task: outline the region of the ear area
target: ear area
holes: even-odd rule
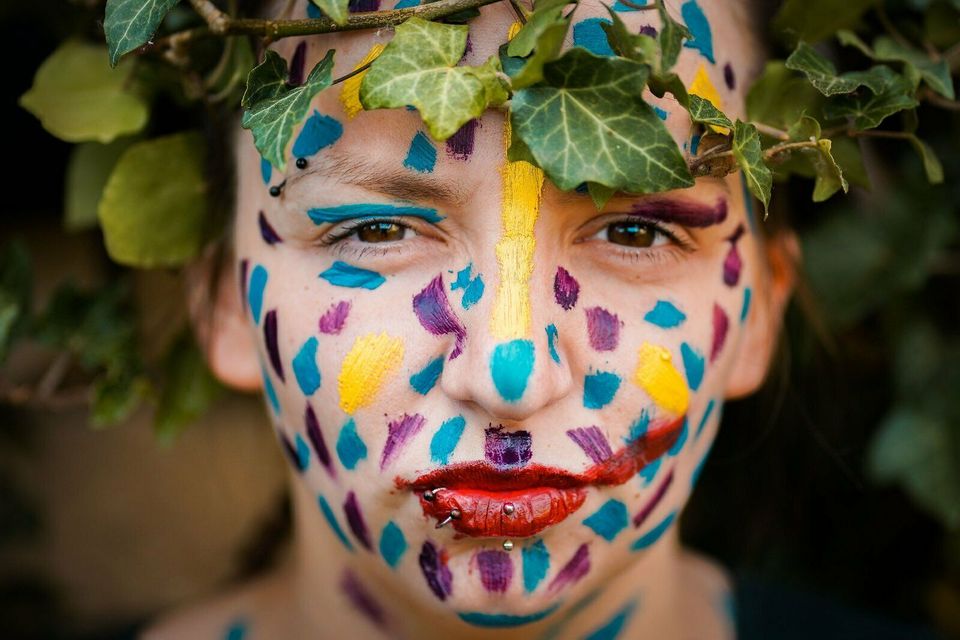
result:
[[[766,268],[757,281],[753,291],[751,304],[743,329],[740,345],[725,392],[726,399],[736,399],[751,395],[761,387],[766,379],[782,328],[785,308],[795,288],[801,257],[800,243],[792,230],[782,230],[762,242],[759,252],[765,253]]]
[[[262,382],[256,342],[240,292],[240,281],[232,259],[226,259],[223,250],[211,246],[203,255],[185,269],[188,312],[200,348],[213,374],[225,385],[240,391],[253,392],[261,389]]]

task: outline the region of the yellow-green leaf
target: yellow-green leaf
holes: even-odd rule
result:
[[[65,190],[64,225],[69,232],[78,231],[94,227],[98,224],[98,207],[102,192],[113,169],[121,155],[135,140],[131,137],[124,137],[106,145],[93,142],[79,144],[72,149],[66,171]]]
[[[769,168],[765,165],[758,131],[753,124],[743,122],[738,119],[734,126],[734,134],[732,146],[732,152],[746,179],[749,191],[764,204],[765,213],[768,209],[772,185],[772,176]]]

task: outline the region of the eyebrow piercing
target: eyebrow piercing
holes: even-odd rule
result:
[[[451,510],[446,518],[436,524],[435,528],[439,529],[453,520],[461,518],[461,511],[456,508],[451,509]]]
[[[297,168],[302,170],[306,168],[308,164],[308,159],[304,157],[300,157],[296,159],[296,164]]]
[[[286,182],[286,179],[278,185],[274,185],[269,188],[269,192],[272,197],[278,197],[281,193],[284,186]]]
[[[513,541],[509,540],[505,540],[502,545],[503,549],[508,552],[510,551],[514,548],[514,544]]]

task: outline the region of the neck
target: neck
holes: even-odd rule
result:
[[[291,585],[297,605],[293,620],[288,621],[301,637],[404,638],[430,639],[455,637],[462,640],[562,639],[585,637],[606,626],[614,627],[622,617],[622,631],[601,637],[732,637],[717,605],[723,598],[715,581],[690,579],[690,563],[678,542],[675,527],[630,568],[608,576],[598,576],[599,589],[569,598],[544,620],[511,628],[486,628],[470,626],[444,610],[441,602],[432,607],[412,598],[409,591],[389,580],[362,579],[386,568],[381,560],[359,547],[350,553],[333,535],[318,508],[317,502],[298,481],[292,483],[295,534]],[[706,622],[714,635],[691,635],[691,619],[702,633]]]

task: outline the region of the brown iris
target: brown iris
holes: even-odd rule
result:
[[[356,231],[357,237],[360,241],[369,243],[388,242],[402,240],[405,234],[406,227],[393,222],[383,221],[375,221],[358,227]]]
[[[639,222],[627,221],[619,221],[611,224],[607,226],[607,239],[614,243],[626,246],[642,248],[649,247],[653,245],[656,239],[656,230],[650,225]]]

